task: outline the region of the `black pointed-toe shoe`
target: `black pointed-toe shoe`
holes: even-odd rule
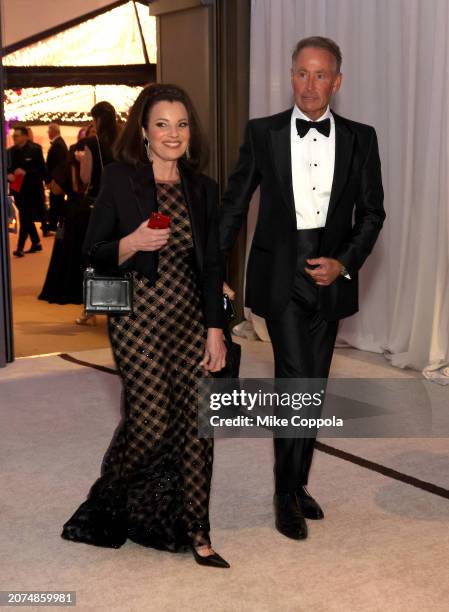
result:
[[[303,486],[298,489],[297,493],[297,497],[299,505],[305,518],[313,520],[320,520],[324,518],[324,514],[321,508],[314,498],[310,494],[304,486]]]
[[[191,547],[193,554],[195,560],[198,564],[210,567],[223,568],[230,568],[230,564],[217,553],[215,551],[211,554],[206,556],[201,556],[193,546]]]
[[[290,538],[298,540],[307,538],[308,530],[304,515],[299,505],[295,494],[275,494],[274,498],[275,518],[275,525],[277,530],[283,535]]]

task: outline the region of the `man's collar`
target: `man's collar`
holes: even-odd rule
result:
[[[307,121],[313,121],[303,113],[295,103],[292,114],[292,121],[297,119],[295,118],[298,118],[303,119]],[[330,106],[328,105],[326,110],[324,114],[315,121],[320,121],[332,117],[332,114],[330,110]]]

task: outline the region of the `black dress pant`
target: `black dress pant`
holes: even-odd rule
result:
[[[23,251],[26,241],[29,236],[33,245],[37,245],[40,241],[39,236],[34,223],[33,216],[33,211],[25,205],[19,206],[19,219],[20,225],[18,241],[17,248],[18,251]]]
[[[317,257],[323,229],[311,229],[297,231],[297,267],[292,297],[285,310],[279,318],[265,320],[273,348],[276,378],[328,378],[329,371],[338,327],[338,321],[327,322],[318,310],[318,287],[304,271],[307,258]],[[307,485],[315,442],[315,438],[284,438],[274,437],[275,465],[275,485],[277,494],[293,493],[302,485]]]

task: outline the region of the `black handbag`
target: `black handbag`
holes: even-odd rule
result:
[[[65,229],[65,225],[64,221],[60,220],[61,221],[58,221],[55,233],[55,240],[57,240],[61,241],[64,239]]]
[[[229,325],[236,315],[234,307],[232,302],[227,294],[223,294],[223,303],[226,320],[226,324],[223,331],[224,335],[224,341],[227,349],[226,360],[226,364],[224,368],[218,372],[211,372],[212,376],[216,378],[238,378],[241,358],[241,346],[237,343],[233,342],[231,333],[229,330]]]
[[[85,314],[102,314],[120,316],[125,316],[133,313],[133,281],[132,274],[128,273],[118,276],[102,275],[97,273],[90,263],[84,273],[83,286],[84,308]],[[93,253],[102,243],[95,244],[89,253],[89,262],[91,261]]]

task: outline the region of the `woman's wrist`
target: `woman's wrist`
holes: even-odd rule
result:
[[[125,251],[131,255],[134,255],[137,251],[137,250],[134,243],[133,234],[131,233],[122,239],[123,243],[123,247]]]

